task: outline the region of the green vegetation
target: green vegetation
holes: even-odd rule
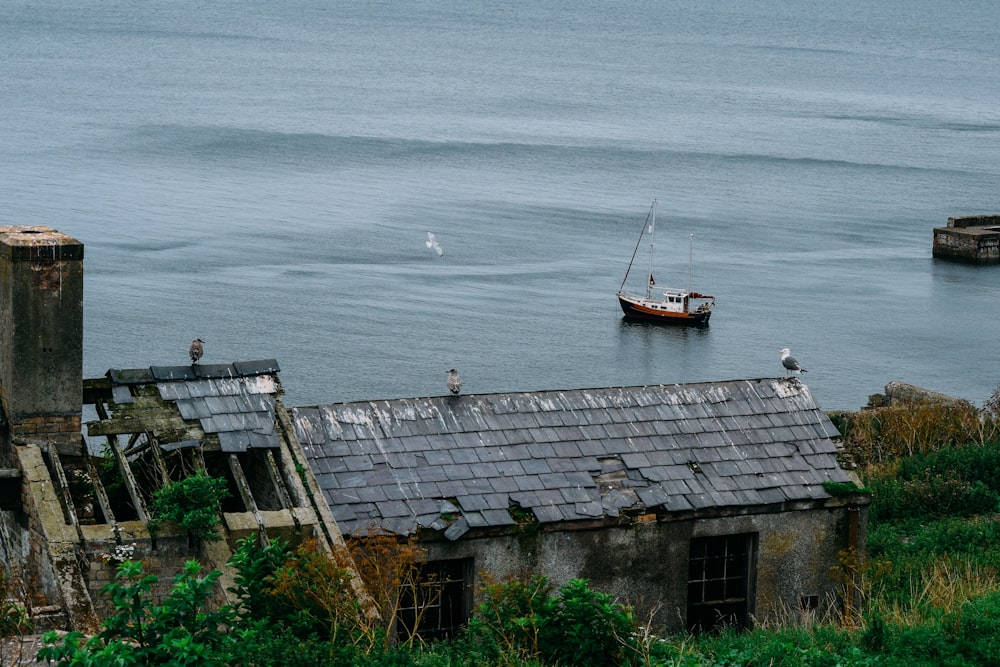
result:
[[[213,478],[202,473],[198,473],[176,482],[169,483],[157,490],[154,494],[150,509],[153,518],[149,523],[150,530],[155,531],[158,525],[164,521],[173,521],[197,539],[208,540],[218,539],[215,529],[220,523],[219,506],[220,501],[229,495],[224,479]]]
[[[659,637],[637,623],[630,609],[576,579],[557,589],[541,576],[484,584],[481,604],[465,633],[434,643],[420,637],[418,620],[401,613],[415,601],[433,602],[436,586],[419,583],[420,548],[413,542],[376,534],[351,539],[351,552],[328,554],[309,542],[293,549],[278,541],[262,547],[251,540],[242,541],[232,561],[241,605],[212,610],[206,606],[218,573],[201,574],[194,561],[175,579],[173,592],[160,604],[151,603],[148,595],[155,578],[143,575],[141,563],[122,563],[116,582],[104,588],[116,609],[99,634],[88,640],[73,633],[43,650],[40,656],[62,665],[329,665],[413,667],[624,665],[650,667],[804,666],[809,667],[953,667],[1000,664],[1000,490],[1000,442],[996,399],[992,408],[973,415],[962,409],[918,405],[907,418],[899,408],[880,408],[839,422],[848,434],[845,444],[873,498],[866,560],[845,551],[831,573],[861,604],[848,618],[822,618],[809,627],[759,628],[749,632],[724,631],[713,635]],[[355,571],[374,596],[362,605],[353,590]],[[828,488],[835,495],[859,492],[852,484]]]
[[[635,623],[628,608],[616,602],[608,595],[590,590],[585,579],[571,579],[555,593],[545,577],[536,575],[523,582],[515,580],[486,585],[484,599],[469,627],[468,636],[478,642],[491,664],[503,664],[515,656],[525,664],[534,663],[601,667],[621,664],[635,652]]]
[[[27,613],[24,601],[24,592],[16,585],[16,581],[11,579],[6,572],[0,569],[0,637],[21,635],[31,631],[32,623]]]

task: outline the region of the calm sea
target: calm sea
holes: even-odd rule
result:
[[[206,340],[205,363],[277,357],[290,405],[442,394],[448,368],[460,369],[468,393],[705,381],[781,375],[777,349],[788,346],[809,373],[803,377],[824,409],[856,408],[894,379],[982,402],[1000,383],[1000,267],[969,267],[931,259],[932,230],[951,216],[1000,212],[1000,9],[994,0],[696,1],[405,2],[134,0],[7,0],[0,11],[0,224],[50,225],[86,243],[85,376],[115,368],[184,363],[191,338]],[[614,298],[652,198],[658,199],[656,282],[686,286],[690,235],[694,233],[692,287],[717,296],[716,314],[707,330],[679,330],[624,323]],[[423,244],[432,230],[445,252],[440,258]]]

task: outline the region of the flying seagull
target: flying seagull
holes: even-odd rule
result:
[[[427,240],[425,243],[428,248],[432,249],[436,252],[438,256],[443,256],[443,250],[437,241],[433,233],[427,231]]]
[[[448,388],[453,395],[458,395],[461,389],[462,383],[461,379],[456,369],[452,368],[448,373],[447,384]]]
[[[794,357],[790,356],[790,351],[788,348],[784,348],[779,351],[782,364],[786,370],[786,374],[792,372],[800,374],[807,371],[806,369],[802,368]]]
[[[204,341],[199,338],[195,338],[192,342],[189,349],[189,355],[193,364],[197,363],[203,355],[204,351],[203,345]]]

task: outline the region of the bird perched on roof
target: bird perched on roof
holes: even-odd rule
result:
[[[427,239],[425,242],[426,246],[436,252],[438,256],[443,256],[443,250],[437,241],[433,233],[427,231]]]
[[[808,372],[806,369],[802,368],[794,357],[790,356],[790,351],[788,348],[784,348],[779,351],[782,364],[786,370],[786,374],[792,372],[800,374],[803,372]]]
[[[452,395],[457,395],[461,392],[462,381],[456,369],[453,368],[448,371],[447,385]]]
[[[189,355],[192,361],[192,364],[196,364],[203,355],[204,351],[202,338],[197,338],[192,341],[189,350]]]

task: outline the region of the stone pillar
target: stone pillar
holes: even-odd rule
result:
[[[83,243],[45,226],[0,226],[0,405],[13,443],[79,443],[82,408],[83,297]]]

